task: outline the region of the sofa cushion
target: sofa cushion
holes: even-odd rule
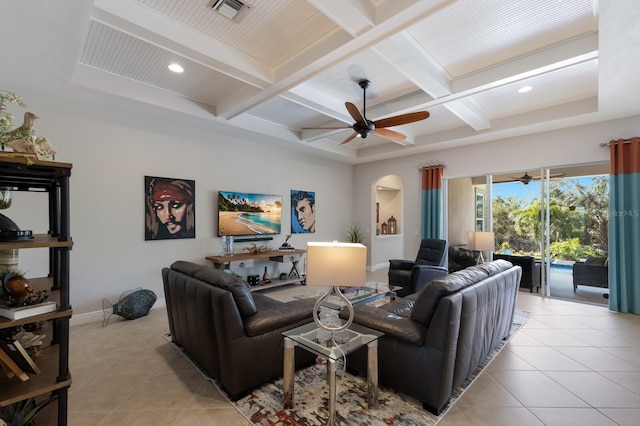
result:
[[[472,266],[465,269],[430,281],[417,295],[413,309],[411,313],[411,319],[420,323],[428,327],[438,306],[440,299],[471,285],[472,285],[490,276],[485,269],[478,266]]]
[[[385,339],[397,339],[418,347],[424,345],[425,340],[427,333],[427,328],[417,322],[410,319],[402,314],[402,309],[398,310],[387,310],[385,305],[378,308],[363,304],[354,305],[354,322],[356,323],[385,333]],[[341,317],[345,318],[344,311],[340,313]],[[397,311],[400,315],[396,314]]]
[[[256,313],[257,309],[247,282],[233,274],[227,273],[211,267],[212,268],[204,268],[195,272],[195,277],[204,281],[231,292],[242,317],[246,318]]]
[[[497,275],[495,274],[511,268],[514,265],[510,262],[505,260],[500,259],[490,262],[488,262],[477,265],[478,268],[483,270],[487,272],[489,276]]]
[[[191,262],[185,261],[176,261],[171,265],[171,269],[172,269],[190,276],[194,276],[195,271],[199,269],[204,268],[205,266]]]
[[[281,332],[299,325],[313,321],[313,308],[315,304],[315,299],[311,298],[290,301],[285,303],[273,300],[269,301],[267,296],[256,294],[256,299],[260,309],[256,314],[249,317],[244,321],[244,325],[247,336],[253,337],[280,330],[273,338],[282,339]]]
[[[244,319],[256,313],[257,309],[248,285],[244,280],[232,274],[214,268],[196,264],[191,262],[181,261],[176,261],[171,266],[172,269],[194,277],[207,283],[231,292],[240,313]]]

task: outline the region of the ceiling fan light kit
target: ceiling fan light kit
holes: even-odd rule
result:
[[[386,128],[423,120],[429,117],[430,113],[426,111],[422,111],[404,114],[373,121],[366,118],[366,90],[370,85],[369,79],[363,79],[358,82],[363,91],[363,110],[361,114],[359,110],[352,102],[345,102],[345,106],[349,114],[356,122],[351,126],[339,127],[322,127],[302,128],[305,130],[353,129],[354,133],[341,142],[341,145],[349,142],[359,135],[364,140],[371,134],[384,138],[394,142],[401,142],[406,140],[406,135]]]

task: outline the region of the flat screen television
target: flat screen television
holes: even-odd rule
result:
[[[272,235],[281,233],[282,195],[259,194],[225,191],[219,191],[218,198],[218,236],[241,236]]]

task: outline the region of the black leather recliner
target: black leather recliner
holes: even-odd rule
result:
[[[435,278],[448,274],[447,258],[448,250],[448,241],[439,239],[423,239],[422,241],[415,261],[394,259],[390,260],[388,276],[390,286],[398,286],[403,287],[395,292],[399,297],[403,297],[418,292],[430,281]]]

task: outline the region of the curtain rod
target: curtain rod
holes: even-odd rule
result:
[[[635,138],[627,139],[623,139],[622,142],[624,144],[628,144],[638,140],[640,138],[636,137]],[[599,146],[602,147],[609,147],[611,143],[616,141],[611,141],[607,143],[600,143]]]
[[[446,165],[441,162],[436,161],[434,162],[426,162],[420,163],[417,165],[417,169],[420,173],[424,167],[437,166],[441,166],[446,169]]]

